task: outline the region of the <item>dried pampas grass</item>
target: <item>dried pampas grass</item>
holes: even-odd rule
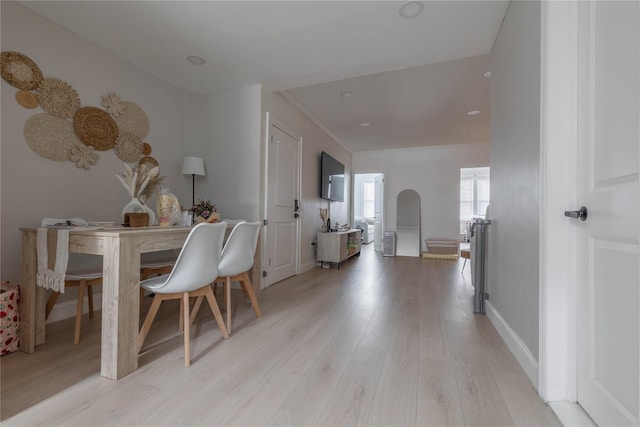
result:
[[[134,169],[125,163],[125,174],[116,174],[116,176],[128,192],[131,197],[137,198],[143,203],[150,198],[153,193],[159,189],[161,184],[165,177],[159,177],[159,167],[157,166],[150,168],[144,164],[138,164]]]

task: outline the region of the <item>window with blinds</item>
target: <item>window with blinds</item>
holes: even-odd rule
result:
[[[460,168],[460,232],[463,233],[470,219],[476,217],[484,218],[488,206],[490,201],[490,167],[481,167],[479,168]]]

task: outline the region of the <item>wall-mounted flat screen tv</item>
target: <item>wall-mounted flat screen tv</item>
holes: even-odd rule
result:
[[[338,161],[325,152],[322,152],[321,159],[321,175],[320,179],[321,185],[321,198],[330,200],[344,202],[344,184],[345,168],[343,164]]]

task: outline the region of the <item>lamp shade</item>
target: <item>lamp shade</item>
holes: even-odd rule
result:
[[[184,157],[182,169],[182,174],[187,175],[198,175],[205,176],[204,162],[202,158],[196,157]]]

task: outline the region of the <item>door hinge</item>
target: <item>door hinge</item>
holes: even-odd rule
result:
[[[266,219],[263,220],[263,225],[267,226],[268,224],[268,220]]]
[[[267,271],[262,271],[262,277],[267,277]]]

